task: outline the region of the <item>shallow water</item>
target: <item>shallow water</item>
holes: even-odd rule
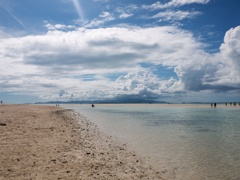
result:
[[[139,105],[97,105],[94,109],[89,105],[65,105],[64,108],[70,108],[84,115],[98,126],[103,131],[107,134],[118,138],[120,141],[125,142],[132,148],[144,156],[149,156],[154,166],[160,171],[164,171],[165,177],[171,179],[196,180],[205,179],[209,180],[214,179],[240,179],[240,107],[228,107],[214,108],[206,107],[175,106]]]

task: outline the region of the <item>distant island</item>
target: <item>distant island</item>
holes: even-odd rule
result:
[[[39,102],[34,103],[36,104],[133,104],[131,103],[136,104],[170,104],[169,102],[161,101],[156,101],[150,100],[152,101],[146,100],[130,100],[132,99],[125,101],[103,100],[95,100],[89,101],[91,100],[79,101],[55,101]]]

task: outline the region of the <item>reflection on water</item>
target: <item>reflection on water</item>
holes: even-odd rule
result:
[[[115,136],[122,141],[127,143],[139,153],[149,156],[155,166],[161,170],[166,170],[166,176],[170,179],[182,179],[187,180],[194,179],[198,180],[207,179],[240,179],[240,117],[240,108],[206,108],[176,107],[161,107],[148,105],[142,106],[127,105],[103,106],[99,105],[94,108],[82,105],[76,106],[70,106],[70,107],[83,114],[96,124],[103,131],[110,135]]]

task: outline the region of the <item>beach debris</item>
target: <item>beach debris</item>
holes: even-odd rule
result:
[[[0,126],[6,126],[6,123],[0,123]]]

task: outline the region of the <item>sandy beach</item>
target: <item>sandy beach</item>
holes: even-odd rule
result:
[[[158,172],[148,164],[147,158],[140,157],[134,152],[128,150],[127,146],[118,142],[111,137],[109,137],[100,132],[96,126],[81,115],[71,110],[67,110],[57,107],[51,106],[29,105],[0,105],[0,179],[34,179],[32,180],[58,179],[70,180],[83,179],[163,179],[164,175],[164,171]]]

